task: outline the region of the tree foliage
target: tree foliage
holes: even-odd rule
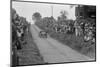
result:
[[[32,19],[35,20],[40,20],[42,16],[41,15],[39,12],[35,12],[32,16]]]
[[[58,16],[58,21],[67,20],[67,16],[66,15],[68,14],[67,11],[64,10],[59,13],[62,15]]]
[[[22,40],[23,40],[24,34],[25,34],[25,30],[28,28],[28,24],[29,24],[26,20],[26,18],[22,17],[17,14],[16,10],[12,8],[12,23],[11,21],[12,29],[12,46],[16,46],[18,48],[16,49],[21,49],[21,40]],[[21,38],[21,39],[20,41],[20,37]],[[19,33],[19,34],[18,35],[18,33]],[[19,35],[20,33],[20,36]]]

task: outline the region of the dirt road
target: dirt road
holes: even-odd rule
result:
[[[67,62],[82,61],[86,61],[95,60],[93,59],[92,59],[86,56],[81,54],[67,46],[49,37],[46,39],[41,38],[38,36],[40,29],[35,25],[31,25],[31,30],[32,36],[34,39],[39,49],[41,54],[43,57],[45,62],[52,63],[56,63]]]

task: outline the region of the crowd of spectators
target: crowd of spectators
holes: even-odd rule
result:
[[[11,22],[11,36],[12,34],[11,38],[12,42],[11,41],[12,49],[12,67],[16,66],[18,63],[18,59],[19,61],[17,54],[17,50],[21,50],[23,47],[22,46],[28,43],[25,41],[25,36],[26,30],[28,33],[28,27],[29,25],[27,21],[26,22],[26,18],[22,17],[17,14],[16,10],[12,8],[11,13],[12,11]]]
[[[54,31],[58,33],[63,33],[67,35],[68,34],[76,34],[74,35],[78,37],[79,36],[83,36],[85,42],[88,41],[92,40],[90,41],[95,43],[95,38],[96,36],[95,31],[96,31],[95,27],[96,29],[95,25],[95,21],[89,18],[88,19],[84,19],[72,20],[66,20],[68,19],[64,20],[57,20],[57,22],[54,18],[50,17],[45,17],[47,18],[43,18],[42,21],[41,20],[39,24],[39,22],[35,23],[38,25],[40,24],[41,25],[39,26],[43,25],[45,30],[49,31],[48,30]]]

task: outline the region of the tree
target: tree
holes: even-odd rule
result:
[[[17,14],[15,9],[13,7],[11,13],[12,11],[12,20],[15,20],[18,16],[18,14]]]
[[[58,21],[62,21],[67,19],[67,16],[65,15],[69,14],[64,10],[60,12],[61,14],[62,15],[58,16]]]
[[[18,45],[21,45],[17,43],[21,43],[20,39],[19,39],[19,36],[21,39],[24,39],[24,35],[25,35],[26,29],[28,29],[28,22],[26,21],[26,18],[22,17],[17,14],[16,10],[12,8],[12,22],[11,23],[12,24],[12,43],[14,43],[13,46],[17,46],[18,47]],[[20,35],[18,33],[20,33]],[[18,45],[17,45],[18,44]]]
[[[34,13],[32,16],[32,20],[35,20],[36,21],[41,19],[41,14],[38,12]]]

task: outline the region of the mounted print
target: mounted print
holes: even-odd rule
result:
[[[17,1],[11,1],[11,65],[12,67],[21,66],[25,66],[40,65],[59,64],[81,62],[87,62],[96,61],[96,6],[94,5],[87,5],[77,4],[59,3],[45,2],[27,1],[19,1],[15,0]]]

